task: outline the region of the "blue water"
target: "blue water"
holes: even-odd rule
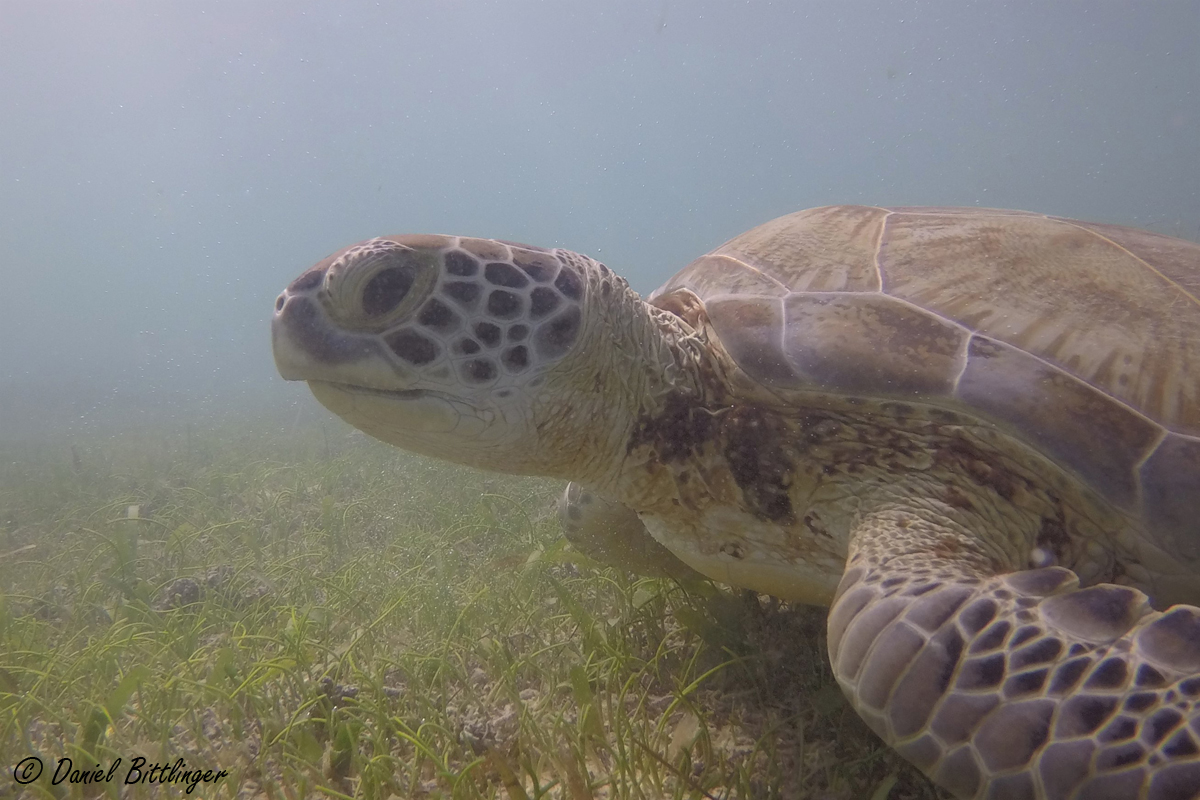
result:
[[[206,415],[313,403],[299,387],[285,387],[272,366],[266,325],[276,293],[304,267],[344,244],[379,234],[423,231],[461,233],[571,248],[597,256],[648,292],[691,258],[746,228],[793,209],[833,203],[990,205],[1129,224],[1200,239],[1200,12],[1194,0],[1149,3],[777,2],[557,2],[511,1],[100,3],[38,0],[0,5],[0,441],[150,421],[184,424]]]

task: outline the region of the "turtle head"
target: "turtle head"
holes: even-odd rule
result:
[[[568,376],[582,377],[569,365],[582,359],[588,325],[587,294],[604,286],[605,296],[621,281],[594,260],[563,250],[550,250],[490,240],[442,236],[379,237],[339,251],[303,273],[277,298],[272,327],[274,358],[284,379],[307,381],[316,398],[331,411],[368,434],[402,448],[466,464],[510,472],[554,474],[537,451],[573,443],[544,441],[553,420],[573,412],[562,404],[573,395],[562,386]]]

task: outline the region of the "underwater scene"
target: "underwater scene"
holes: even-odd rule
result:
[[[1198,800],[1200,785],[1200,10],[1196,3],[684,0],[444,0],[160,3],[0,2],[0,797],[734,800]]]

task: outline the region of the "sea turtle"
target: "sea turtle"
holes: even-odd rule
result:
[[[379,237],[338,251],[302,274],[277,299],[273,324],[274,357],[283,378],[306,381],[321,404],[368,434],[406,449],[476,467],[571,480],[563,517],[592,551],[642,547],[661,575],[690,571],[781,598],[829,605],[828,648],[834,674],[855,709],[883,740],[961,798],[1192,798],[1200,796],[1200,608],[1200,553],[1200,245],[1135,229],[1005,210],[839,206],[800,211],[756,227],[692,262],[644,301],[602,263],[569,251],[477,238],[419,235]]]

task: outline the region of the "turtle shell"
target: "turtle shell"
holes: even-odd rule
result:
[[[1132,228],[1075,221],[1025,212],[972,208],[891,208],[842,206],[811,209],[781,217],[740,235],[682,269],[649,300],[683,287],[698,295],[721,342],[748,375],[768,387],[932,403],[996,423],[1033,446],[1142,523],[1160,547],[1181,558],[1200,560],[1200,245]]]

